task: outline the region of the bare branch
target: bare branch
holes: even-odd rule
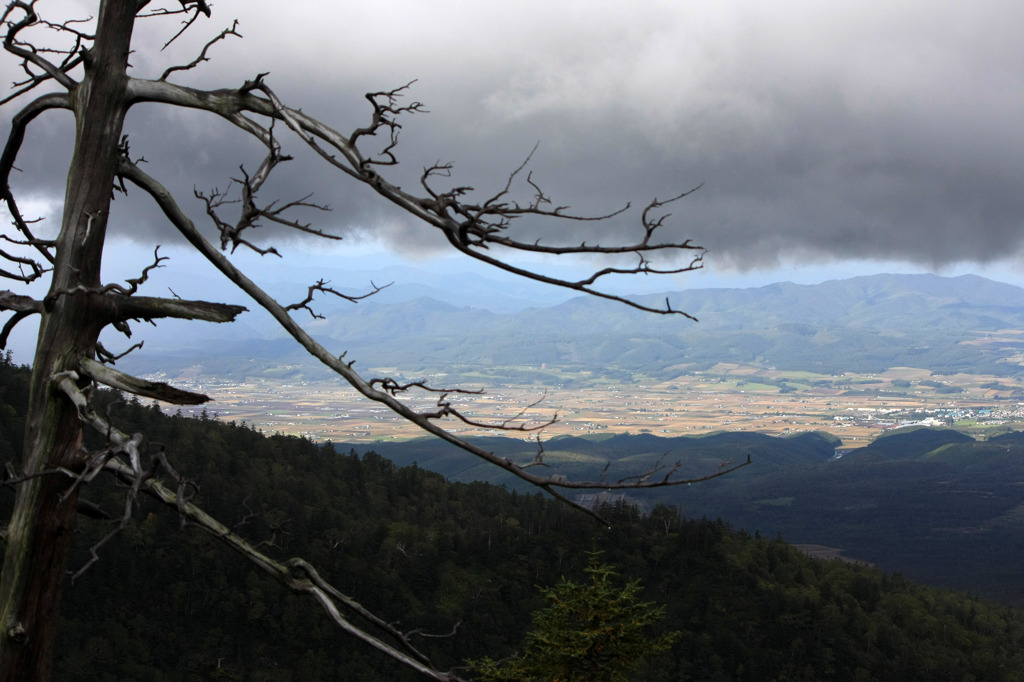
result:
[[[469,453],[489,462],[542,489],[554,497],[604,522],[600,515],[560,493],[556,488],[588,489],[593,488],[637,489],[681,485],[715,478],[747,465],[743,464],[704,477],[685,479],[653,480],[609,484],[605,481],[571,481],[533,475],[520,466],[442,428],[435,421],[442,416],[451,416],[464,421],[463,417],[450,409],[444,414],[417,412],[399,400],[388,391],[377,388],[354,371],[351,364],[329,352],[292,319],[288,310],[265,292],[237,268],[202,236],[164,187],[133,165],[124,165],[121,173],[129,180],[151,195],[171,222],[187,240],[229,279],[272,315],[281,327],[314,357],[343,378],[362,395],[387,407],[410,422]]]
[[[33,259],[9,253],[0,248],[0,258],[13,262],[19,266],[19,272],[16,273],[0,268],[0,277],[18,281],[25,283],[29,283],[39,278],[46,272],[39,263]],[[29,272],[24,271],[27,267]]]
[[[330,165],[372,187],[375,191],[413,216],[441,230],[451,245],[465,255],[519,276],[626,304],[640,310],[661,314],[691,316],[670,306],[653,307],[595,288],[596,281],[611,275],[656,274],[680,274],[702,268],[705,249],[687,240],[680,242],[656,242],[652,240],[668,215],[655,215],[657,209],[688,196],[694,189],[665,201],[653,200],[643,211],[640,218],[641,237],[637,242],[618,245],[588,244],[552,245],[516,240],[507,234],[512,222],[525,216],[579,222],[607,220],[619,217],[629,206],[605,215],[589,216],[569,213],[566,206],[554,206],[529,173],[523,180],[534,195],[527,205],[505,199],[515,181],[522,177],[530,157],[511,173],[504,189],[480,204],[463,199],[472,189],[460,186],[442,193],[429,187],[429,177],[447,177],[452,166],[439,163],[425,170],[420,182],[427,185],[427,196],[416,197],[387,182],[373,167],[395,163],[393,139],[375,161],[367,159],[356,147],[357,140],[383,129],[397,135],[396,115],[423,110],[420,103],[399,107],[394,100],[407,88],[367,95],[375,108],[369,125],[354,132],[348,138],[300,111],[285,106],[259,76],[236,91],[203,92],[167,83],[134,80],[129,87],[132,96],[141,100],[161,101],[216,112],[271,146],[273,140],[267,129],[242,116],[242,110],[284,121],[300,139]],[[488,252],[494,246],[521,252],[554,255],[584,254],[605,255],[637,254],[639,263],[634,267],[604,268],[581,280],[570,280],[515,266]],[[658,253],[671,260],[683,259],[679,266],[654,267],[646,254]]]
[[[359,138],[365,136],[375,136],[381,129],[388,133],[388,142],[377,158],[368,158],[363,161],[363,166],[378,165],[396,165],[398,161],[392,152],[398,143],[398,136],[401,126],[396,119],[403,114],[418,113],[426,113],[424,105],[415,101],[405,106],[399,106],[398,101],[415,82],[414,80],[398,88],[388,91],[368,93],[364,96],[372,104],[373,110],[371,122],[369,126],[355,130],[349,137],[349,144],[355,146]]]
[[[176,510],[183,520],[209,533],[294,592],[311,596],[342,630],[411,668],[433,679],[449,682],[459,680],[453,674],[441,672],[434,668],[427,657],[412,646],[407,637],[326,582],[312,566],[300,558],[281,562],[268,556],[184,497],[183,479],[170,468],[161,454],[160,461],[143,470],[138,451],[142,435],[129,436],[112,426],[107,418],[100,416],[89,406],[87,397],[76,385],[77,376],[72,372],[54,378],[60,389],[77,407],[81,419],[106,437],[109,448],[98,455],[94,462],[102,462],[102,467],[131,486],[125,498],[125,510],[116,528],[92,547],[90,561],[76,573],[76,578],[98,560],[98,549],[121,530],[131,520],[131,511],[139,492],[143,492]],[[342,614],[339,607],[347,608],[395,640],[395,644],[390,644],[353,623]],[[155,477],[159,462],[178,482],[177,490],[171,490]],[[127,462],[120,459],[119,454],[128,456]]]
[[[102,307],[93,312],[106,315],[110,324],[131,320],[145,320],[151,322],[156,319],[170,318],[216,322],[229,322],[248,309],[239,305],[190,300],[135,296],[130,296],[117,292],[121,287],[116,285],[94,288],[79,286],[50,293],[40,305],[52,304],[58,297],[76,294],[87,294],[99,297],[103,302]],[[35,310],[33,299],[8,292],[0,292],[0,309],[25,310]]]
[[[163,73],[158,80],[165,81],[173,73],[177,71],[186,71],[196,67],[201,63],[208,61],[207,52],[214,44],[230,36],[243,37],[236,30],[239,22],[235,20],[230,28],[224,30],[217,36],[205,44],[199,56],[189,64],[169,67]],[[197,15],[194,15],[185,25],[180,32],[170,39],[163,47],[164,49],[168,46],[191,25]]]
[[[144,346],[144,342],[141,341],[131,346],[123,352],[116,355],[110,352],[98,340],[96,343],[96,355],[102,363],[114,365],[116,361],[126,356],[135,350],[140,349]]]
[[[392,378],[374,378],[368,383],[372,387],[377,387],[393,396],[407,391],[413,388],[417,388],[427,392],[448,394],[451,393],[458,393],[472,395],[481,395],[485,392],[481,389],[441,388],[431,387],[420,381],[410,382],[403,384],[399,384]]]
[[[17,324],[34,313],[30,312],[20,311],[13,314],[6,322],[0,332],[0,348],[6,348],[10,334]]]
[[[68,90],[73,90],[77,83],[66,73],[81,62],[81,58],[78,54],[82,45],[82,40],[92,37],[77,31],[73,28],[74,20],[59,24],[55,24],[42,20],[35,11],[36,0],[23,1],[16,0],[7,5],[0,22],[0,26],[5,24],[9,27],[4,39],[4,49],[12,54],[22,58],[22,66],[28,77],[15,86],[22,86],[12,94],[0,101],[3,104],[31,90],[50,79],[55,80]],[[18,35],[25,29],[33,26],[41,26],[61,32],[66,32],[76,36],[75,45],[67,50],[40,50],[32,44],[19,40]],[[55,64],[42,56],[43,51],[65,55],[60,65]],[[22,16],[17,21],[12,18],[15,10],[22,11]],[[31,70],[32,65],[43,72],[37,74]]]
[[[182,22],[182,26],[163,46],[161,50],[165,49],[174,42],[190,28],[198,18],[199,13],[197,12],[189,17],[186,21]],[[183,11],[187,12],[187,8]]]
[[[78,375],[74,372],[65,372],[51,378],[76,407],[81,420],[101,433],[106,438],[107,447],[90,458],[85,468],[77,477],[72,487],[65,492],[66,497],[77,487],[92,480],[112,462],[116,462],[128,475],[121,477],[129,479],[130,487],[124,498],[124,511],[115,527],[90,548],[90,559],[71,576],[73,582],[99,560],[99,550],[109,541],[123,530],[130,521],[140,490],[156,474],[160,461],[173,474],[162,455],[146,469],[142,468],[139,450],[142,440],[141,433],[129,436],[112,426],[109,419],[109,406],[107,417],[101,416],[93,410],[86,395],[77,386]],[[128,458],[126,463],[117,458],[120,454]]]
[[[403,638],[407,640],[412,637],[415,636],[426,638],[436,638],[441,639],[454,637],[457,633],[458,629],[461,625],[463,621],[457,621],[453,626],[450,632],[442,634],[429,633],[419,628],[410,631],[403,634]]]
[[[285,310],[296,310],[303,309],[307,310],[314,319],[325,319],[322,315],[317,314],[310,306],[316,292],[320,292],[327,293],[351,302],[356,303],[378,293],[392,284],[391,282],[382,286],[378,286],[371,281],[372,290],[360,295],[352,295],[344,294],[328,286],[329,282],[321,279],[314,284],[309,286],[306,298],[301,301],[285,306]]]
[[[281,257],[274,247],[260,248],[241,236],[245,230],[260,227],[260,220],[264,219],[288,228],[326,238],[341,240],[340,236],[322,232],[308,224],[286,217],[286,213],[297,208],[309,208],[322,211],[330,211],[328,206],[309,202],[310,195],[280,205],[275,201],[263,207],[256,206],[256,196],[276,166],[292,158],[280,153],[280,146],[273,136],[273,120],[270,126],[264,130],[261,139],[267,147],[268,154],[252,176],[241,166],[240,170],[243,177],[232,179],[232,184],[237,184],[241,189],[241,199],[229,199],[229,193],[215,189],[206,194],[197,190],[194,195],[205,203],[207,212],[221,233],[221,249],[227,249],[230,243],[232,253],[241,244],[262,255],[272,254]],[[236,204],[240,206],[239,217],[233,225],[222,219],[218,211],[222,206]]]
[[[162,7],[142,15],[150,0],[104,1],[94,36],[73,21],[51,24],[37,15],[37,0],[11,0],[3,11],[4,49],[18,58],[21,73],[5,103],[53,80],[69,93],[39,97],[16,114],[0,162],[0,187],[17,231],[7,242],[42,255],[38,262],[16,249],[0,254],[10,264],[0,275],[26,284],[44,275],[46,263],[59,265],[50,292],[43,301],[0,291],[0,309],[13,313],[0,331],[3,344],[17,323],[32,313],[44,313],[37,371],[32,380],[33,415],[57,416],[47,422],[72,427],[42,433],[27,451],[24,480],[54,473],[71,478],[39,493],[48,503],[74,501],[80,489],[105,470],[130,486],[114,528],[90,549],[90,558],[75,577],[98,561],[102,547],[130,522],[140,492],[176,509],[181,523],[205,529],[293,591],[311,596],[343,630],[434,680],[455,680],[454,675],[439,672],[409,641],[422,631],[400,632],[330,585],[302,559],[278,562],[191,502],[199,488],[169,467],[161,446],[153,445],[147,467],[142,464],[142,435],[121,433],[90,404],[91,391],[100,383],[137,395],[180,404],[202,404],[208,397],[134,377],[107,366],[118,358],[97,342],[102,329],[109,324],[129,335],[128,321],[173,318],[231,321],[245,309],[237,305],[137,296],[140,287],[165,259],[154,249],[153,262],[123,284],[101,284],[100,267],[111,189],[125,189],[127,180],[147,193],[190,244],[269,314],[298,344],[364,396],[425,430],[602,521],[599,513],[567,498],[567,488],[637,489],[709,480],[745,465],[723,462],[717,473],[694,479],[680,479],[680,463],[667,467],[660,461],[638,477],[582,482],[536,475],[534,467],[544,466],[544,449],[539,437],[533,461],[516,463],[444,428],[451,424],[500,431],[538,432],[559,418],[531,421],[539,400],[507,419],[485,422],[460,405],[457,397],[479,391],[433,388],[422,382],[402,383],[392,378],[365,380],[342,355],[331,353],[299,325],[294,311],[305,310],[318,319],[312,304],[318,292],[355,302],[384,289],[371,282],[372,291],[356,296],[341,293],[322,279],[309,287],[304,300],[284,306],[237,269],[224,252],[243,246],[261,254],[281,255],[252,236],[263,226],[276,226],[326,238],[340,239],[294,217],[305,209],[330,210],[307,197],[266,202],[260,195],[273,171],[290,159],[277,138],[278,126],[296,137],[331,167],[364,184],[411,216],[440,231],[457,251],[514,274],[664,314],[683,314],[666,301],[664,308],[651,307],[598,289],[614,275],[682,273],[701,267],[704,250],[688,242],[656,242],[668,215],[662,209],[688,192],[667,201],[652,201],[640,214],[639,236],[621,245],[525,241],[511,229],[519,219],[589,222],[621,218],[630,206],[602,215],[583,215],[555,203],[529,169],[536,147],[493,195],[478,200],[472,188],[451,182],[452,164],[439,162],[425,169],[415,193],[405,192],[380,173],[396,163],[402,116],[425,111],[420,102],[403,103],[411,84],[365,95],[371,107],[369,121],[346,136],[282,102],[260,74],[235,89],[203,91],[169,83],[173,74],[198,68],[216,44],[238,34],[236,23],[206,43],[192,62],[168,68],[154,81],[127,77],[133,22],[137,17],[181,17],[181,25],[163,47],[171,45],[202,16],[212,14],[207,0],[176,0],[181,9]],[[265,156],[256,168],[243,166],[224,191],[195,192],[219,233],[220,248],[203,237],[167,190],[132,160],[120,126],[127,109],[141,102],[156,102],[214,113],[264,145]],[[30,121],[51,108],[73,109],[79,129],[59,243],[38,239],[17,205],[9,182]],[[493,253],[504,249],[531,254],[583,254],[637,258],[636,263],[602,268],[577,281],[509,265]],[[40,510],[58,508],[31,503],[37,481],[20,488],[14,528],[30,528],[24,521]],[[33,574],[33,596],[20,602],[55,613],[46,576]],[[82,451],[74,416],[104,436],[106,445],[98,452]],[[423,411],[399,399],[415,389],[438,394],[435,406]],[[26,534],[11,547],[59,548],[46,534]],[[27,39],[37,31],[63,34],[57,48],[38,47]],[[84,65],[83,87],[70,75]],[[669,266],[652,264],[654,255],[666,256]],[[30,556],[26,550],[16,561],[21,568]],[[382,145],[377,152],[365,152],[368,143]],[[165,471],[168,485],[156,478]],[[73,507],[64,505],[65,521]]]
[[[16,294],[10,291],[0,291],[0,310],[10,310],[29,314],[42,312],[43,303],[25,295]]]
[[[537,451],[536,452],[533,461],[527,464],[522,465],[523,470],[529,468],[536,466],[550,466],[544,463],[544,458],[545,452],[540,434],[536,434]]]
[[[209,18],[211,15],[211,9],[206,0],[179,0],[180,3],[186,11],[190,8],[194,6],[197,12],[201,12]]]
[[[139,277],[126,280],[126,284],[130,285],[126,288],[116,284],[112,284],[104,286],[104,291],[110,291],[115,292],[124,296],[130,296],[136,293],[140,285],[146,282],[150,271],[154,269],[162,267],[161,262],[170,259],[167,257],[159,256],[159,244],[154,250],[154,262],[144,268]]]
[[[212,399],[204,394],[194,393],[173,387],[161,382],[153,382],[134,377],[102,364],[89,358],[81,358],[79,365],[82,373],[97,382],[132,394],[178,405],[196,405],[208,402]]]
[[[9,189],[10,175],[24,139],[25,133],[29,124],[39,115],[48,110],[56,108],[71,109],[70,98],[64,94],[55,93],[41,96],[24,107],[12,118],[10,131],[0,161],[0,186],[4,191],[4,199],[10,208],[13,198]],[[20,215],[16,207],[15,205],[11,215]]]
[[[117,294],[108,294],[107,299],[115,309],[114,319],[128,320],[133,319],[150,321],[165,318],[197,320],[222,323],[230,322],[247,309],[239,305],[209,302],[205,301],[135,296],[125,296]]]
[[[7,320],[0,331],[0,348],[6,348],[10,334],[18,323],[34,314],[39,314],[42,310],[43,303],[27,296],[19,295],[9,291],[0,291],[0,310],[11,310],[15,313]]]
[[[438,410],[430,412],[422,412],[418,414],[427,419],[439,419],[450,416],[454,417],[467,425],[487,430],[508,431],[533,432],[542,430],[558,422],[558,417],[557,413],[549,419],[534,425],[523,424],[516,424],[529,410],[537,406],[543,401],[543,397],[523,408],[513,417],[505,419],[500,422],[481,422],[467,416],[452,406],[447,399],[447,391],[437,401]]]
[[[54,261],[52,250],[55,246],[55,242],[51,240],[43,240],[34,236],[29,224],[39,220],[26,220],[20,210],[14,196],[8,187],[4,192],[3,198],[13,219],[13,224],[25,237],[24,241],[14,239],[5,234],[1,235],[4,240],[17,245],[34,247],[51,265]]]

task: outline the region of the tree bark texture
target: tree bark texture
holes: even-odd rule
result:
[[[76,143],[68,176],[63,216],[49,292],[44,301],[31,383],[29,414],[23,458],[23,474],[34,477],[18,486],[15,508],[9,527],[6,557],[0,583],[0,678],[12,681],[44,681],[49,679],[60,595],[71,538],[77,497],[71,476],[39,473],[56,469],[79,470],[82,464],[82,427],[75,406],[57,389],[53,376],[78,369],[81,358],[93,358],[99,332],[110,319],[103,312],[99,293],[101,257],[113,185],[119,162],[119,147],[125,110],[128,54],[138,4],[137,0],[105,0],[101,3],[94,46],[86,60],[83,80],[70,94],[76,124]]]

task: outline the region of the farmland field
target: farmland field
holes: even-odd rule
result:
[[[471,418],[498,422],[515,417],[518,424],[537,425],[557,417],[557,422],[544,429],[545,435],[611,433],[649,433],[665,436],[695,435],[723,430],[750,431],[779,434],[818,430],[834,433],[851,447],[865,444],[889,429],[912,422],[951,425],[981,433],[1024,427],[1024,385],[1021,380],[962,374],[938,377],[922,369],[896,368],[878,375],[821,375],[810,372],[784,372],[733,364],[720,364],[706,371],[680,375],[670,381],[589,385],[582,388],[534,384],[522,385],[460,386],[485,391],[480,394],[448,394],[443,398]],[[215,399],[206,409],[222,420],[243,421],[263,431],[305,435],[313,439],[355,442],[407,438],[422,435],[417,429],[335,381],[318,382],[259,379],[236,383],[185,374],[171,379],[177,384],[203,391]],[[408,403],[427,410],[438,401],[438,394],[410,394]],[[447,426],[464,435],[483,435],[487,432],[452,421]],[[445,386],[444,374],[427,378],[432,385]]]

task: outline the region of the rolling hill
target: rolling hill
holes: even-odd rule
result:
[[[950,429],[915,428],[895,431],[864,447],[836,455],[837,438],[817,432],[782,438],[753,433],[723,432],[699,437],[663,438],[651,435],[620,435],[598,439],[558,437],[544,443],[549,473],[565,474],[573,480],[615,480],[644,472],[658,462],[670,466],[680,461],[682,476],[699,476],[715,472],[723,462],[740,462],[749,455],[753,463],[725,477],[697,484],[630,493],[627,500],[645,509],[661,503],[676,506],[691,518],[721,518],[738,529],[771,537],[779,534],[788,542],[841,548],[847,557],[867,562],[929,584],[963,590],[1014,606],[1024,606],[1024,578],[1018,570],[1024,560],[1024,433],[1014,432],[980,441]],[[416,465],[442,474],[453,481],[485,481],[517,487],[513,478],[431,438],[402,443],[335,444],[340,451],[376,452],[402,465]],[[537,445],[519,439],[490,438],[479,441],[484,447],[519,462],[532,461]]]

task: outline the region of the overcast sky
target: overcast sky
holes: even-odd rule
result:
[[[672,207],[669,234],[710,248],[709,266],[716,271],[786,272],[805,262],[823,272],[856,269],[1018,272],[1024,257],[1024,6],[1020,0],[861,0],[857,2],[718,0],[713,2],[568,0],[376,0],[372,2],[221,0],[189,36],[163,54],[152,49],[173,27],[152,22],[138,29],[134,75],[155,78],[166,65],[191,59],[200,44],[238,17],[244,39],[217,44],[210,63],[178,80],[208,87],[235,87],[260,72],[285,101],[347,133],[368,120],[364,91],[392,88],[417,78],[408,96],[431,111],[406,120],[399,149],[401,185],[411,185],[424,165],[440,160],[455,163],[454,183],[492,194],[538,142],[531,166],[535,178],[557,201],[585,213],[605,212],[628,201],[637,206],[704,183],[700,191]],[[139,108],[128,120],[133,154],[147,158],[148,168],[189,202],[192,188],[223,187],[241,163],[256,164],[260,151],[213,116]],[[288,199],[313,191],[334,212],[308,218],[350,237],[347,243],[369,250],[385,245],[417,259],[443,248],[438,238],[318,161],[298,154],[274,186]],[[60,111],[36,124],[28,142],[41,151],[20,160],[15,189],[30,193],[38,213],[56,205],[65,173],[70,116]],[[143,244],[173,241],[139,196],[118,200],[117,233]],[[639,218],[635,212],[587,230],[609,242],[634,238]],[[44,17],[58,19],[66,6],[91,7],[89,2],[39,2]],[[545,234],[578,242],[579,225],[566,225]],[[7,133],[12,109],[0,117],[0,132]],[[14,63],[5,57],[0,69],[8,76]]]

